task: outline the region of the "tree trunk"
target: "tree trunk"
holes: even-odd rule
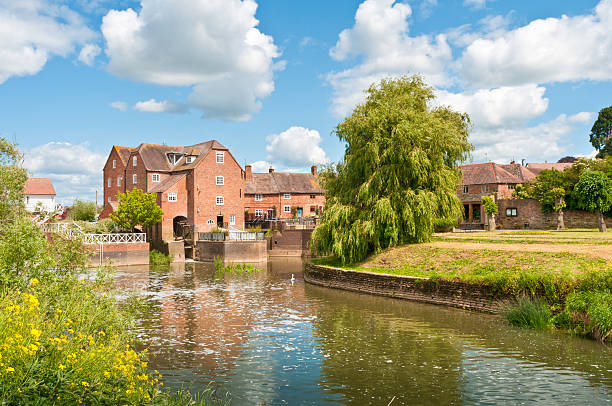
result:
[[[600,211],[598,211],[598,221],[599,231],[601,232],[605,232],[607,231],[605,221],[603,215],[604,214]]]
[[[564,220],[564,216],[563,209],[559,209],[558,212],[557,225],[557,229],[558,231],[563,230],[565,229]]]
[[[491,214],[489,218],[489,231],[495,231],[496,227],[495,216],[495,214]]]

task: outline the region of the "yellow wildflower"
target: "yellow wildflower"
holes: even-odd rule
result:
[[[39,282],[40,281],[36,278],[34,278],[30,281],[30,285],[32,286],[36,286]]]
[[[66,365],[65,367],[64,365],[60,363],[58,367],[61,371],[62,370],[66,369]]]
[[[82,381],[81,384],[85,387],[89,387],[90,385],[88,382],[84,381]]]
[[[7,367],[5,371],[8,372],[13,372],[16,370],[12,367]]]
[[[38,340],[43,331],[32,328],[30,332],[31,334],[35,339],[36,340]]]

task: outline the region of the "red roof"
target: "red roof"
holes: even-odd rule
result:
[[[56,195],[52,182],[50,178],[28,178],[25,184],[24,189],[24,194],[29,195]]]

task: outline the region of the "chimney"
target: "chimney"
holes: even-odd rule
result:
[[[269,168],[269,173],[273,173],[274,172],[274,168],[272,167]]]
[[[246,180],[247,182],[252,181],[252,167],[251,165],[247,165],[246,164],[245,169],[246,175],[245,173]]]
[[[317,175],[317,167],[318,166],[314,165],[312,166],[311,167],[311,174],[316,177]]]

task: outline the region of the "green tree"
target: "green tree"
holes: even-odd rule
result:
[[[85,201],[76,199],[70,209],[69,213],[69,217],[74,221],[85,221],[90,222],[95,220],[96,214],[96,206],[95,202],[91,201]]]
[[[146,193],[139,189],[136,188],[118,195],[119,205],[117,211],[112,213],[110,216],[117,226],[125,229],[134,230],[136,226],[149,227],[161,221],[163,213],[161,209],[156,203],[156,195],[153,193]]]
[[[18,150],[15,144],[8,141],[4,138],[0,136],[0,196],[3,196],[0,200],[0,221],[4,221],[10,218],[14,218],[24,211],[24,196],[23,191],[25,183],[28,177],[27,172],[22,166],[22,155]]]
[[[594,148],[598,150],[598,154],[597,157],[600,158],[606,155],[612,155],[612,105],[599,111],[598,117],[591,130],[590,137],[590,141]]]
[[[482,201],[484,208],[485,213],[488,217],[489,230],[494,231],[496,228],[495,215],[498,214],[498,207],[493,197],[491,196],[483,196]]]
[[[319,252],[333,253],[345,263],[360,261],[370,254],[388,247],[406,243],[427,241],[431,236],[435,221],[441,219],[455,219],[461,216],[463,208],[457,196],[456,189],[459,180],[458,163],[467,159],[473,147],[468,141],[469,117],[444,106],[434,108],[434,90],[425,84],[419,75],[386,80],[371,86],[366,93],[366,101],[355,108],[350,116],[336,127],[335,132],[339,139],[347,144],[343,161],[324,170],[320,177],[326,192],[326,207],[319,226],[314,230],[313,243]]]
[[[575,187],[575,191],[580,198],[580,208],[589,211],[598,213],[598,221],[599,231],[606,232],[606,225],[604,220],[603,213],[609,210],[612,205],[612,182],[603,172],[590,170],[583,173]]]

